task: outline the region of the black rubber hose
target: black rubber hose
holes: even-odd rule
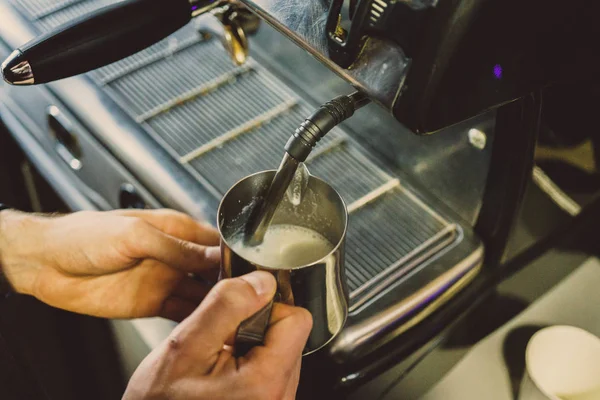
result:
[[[359,92],[356,92],[352,94],[339,96],[321,106],[300,125],[285,145],[285,149],[288,154],[299,162],[304,162],[317,143],[331,130],[345,120],[351,117],[357,109],[362,107],[370,102],[367,96]]]

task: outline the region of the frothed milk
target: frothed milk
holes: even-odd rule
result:
[[[286,269],[306,265],[319,260],[325,256],[333,250],[333,245],[324,237],[314,230],[294,225],[280,224],[282,225],[271,225],[266,232],[263,242],[257,246],[248,246],[244,244],[244,234],[239,234],[231,240],[231,248],[238,254],[249,261],[256,264],[271,268],[277,268]]]

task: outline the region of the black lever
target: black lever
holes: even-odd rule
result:
[[[2,65],[2,74],[6,82],[16,85],[28,85],[45,83],[80,74],[104,66],[133,54],[159,41],[188,23],[191,18],[222,4],[220,0],[125,0],[73,21],[36,38],[13,52]]]

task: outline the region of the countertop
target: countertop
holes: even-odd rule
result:
[[[472,348],[466,355],[441,381],[422,397],[423,400],[472,400],[511,400],[515,398],[513,390],[517,388],[523,373],[524,361],[524,352],[527,341],[535,331],[544,326],[562,324],[580,327],[600,337],[600,270],[600,259],[590,258],[563,281],[531,305],[523,312]]]

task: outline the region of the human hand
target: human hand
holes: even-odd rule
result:
[[[276,282],[270,272],[258,271],[241,277],[220,281],[209,293],[199,306],[189,317],[176,327],[169,338],[147,356],[132,376],[122,400],[181,400],[207,399],[282,400],[294,400],[299,379],[301,355],[312,326],[311,314],[304,309],[275,303],[272,310],[271,320],[266,334],[264,346],[255,347],[242,357],[234,357],[230,346],[239,324],[265,306],[275,294]]]
[[[130,318],[160,316],[180,321],[191,313],[211,287],[189,277],[190,272],[216,282],[220,254],[218,246],[219,240],[218,232],[211,227],[200,223],[186,215],[172,210],[118,210],[107,212],[81,212],[55,217],[4,211],[0,213],[0,267],[17,292],[34,296],[47,304],[70,311],[108,318]]]

